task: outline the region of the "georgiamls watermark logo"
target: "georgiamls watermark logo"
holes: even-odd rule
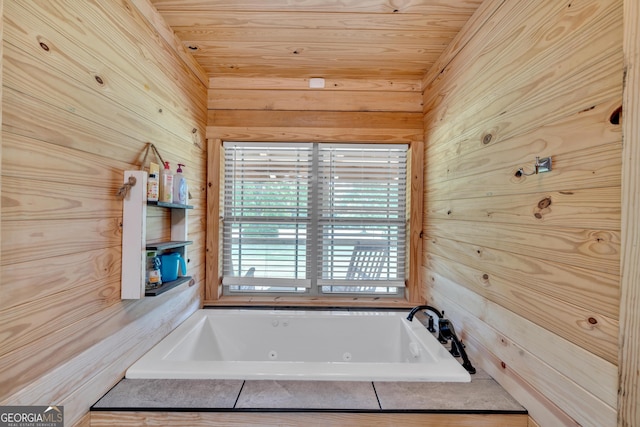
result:
[[[62,406],[0,406],[0,427],[64,427],[64,414]]]

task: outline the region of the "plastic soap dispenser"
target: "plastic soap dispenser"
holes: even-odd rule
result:
[[[185,178],[182,173],[182,167],[186,166],[183,164],[178,164],[178,167],[176,173],[173,178],[173,199],[174,203],[183,204],[187,204],[188,198],[188,187],[187,182]]]
[[[169,163],[168,161],[164,163],[164,168],[161,172],[160,185],[160,191],[159,200],[160,202],[173,203],[173,176],[170,169]]]

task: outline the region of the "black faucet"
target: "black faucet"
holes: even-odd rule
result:
[[[431,311],[437,315],[439,319],[443,319],[443,313],[440,312],[440,311],[433,307],[428,305],[420,305],[413,308],[407,317],[407,320],[412,321],[414,316],[418,311],[423,310],[427,310]]]
[[[407,317],[407,321],[412,321],[416,313],[421,310],[427,310],[435,313],[438,317],[438,340],[445,345],[450,340],[452,341],[450,353],[455,357],[462,357],[463,361],[462,366],[471,374],[475,374],[476,370],[472,365],[464,349],[464,345],[461,340],[457,337],[453,326],[449,320],[444,317],[444,311],[442,312],[429,305],[421,305],[413,308]],[[431,332],[436,332],[433,323],[433,318],[429,314],[429,325],[428,330]]]
[[[444,318],[444,312],[441,312],[437,309],[429,305],[421,305],[413,308],[407,317],[407,321],[412,321],[416,313],[421,310],[427,310],[432,312],[438,316],[439,321]],[[432,315],[428,315],[429,318],[428,323],[428,328],[429,332],[435,333],[436,331],[434,327],[434,323]],[[440,332],[438,335],[438,341],[445,345],[448,341]]]
[[[462,366],[471,374],[476,374],[476,369],[472,365],[465,350],[462,341],[458,338],[456,334],[453,326],[448,319],[439,319],[439,334],[443,336],[446,339],[450,339],[452,340],[450,353],[455,357],[460,357],[464,360]]]

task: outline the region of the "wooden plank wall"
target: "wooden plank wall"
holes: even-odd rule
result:
[[[638,167],[640,163],[640,4],[634,0],[624,0],[624,36],[625,76],[623,102],[624,118],[623,123],[624,147],[623,151],[622,216],[622,272],[620,315],[618,419],[618,427],[630,427],[640,425],[640,347],[640,177]]]
[[[621,234],[621,127],[615,120],[622,101],[623,62],[622,57],[623,0],[604,0],[515,2],[487,0],[424,80],[425,128],[425,239],[423,292],[427,301],[444,310],[464,336],[471,356],[526,406],[534,420],[542,427],[563,425],[606,426],[616,424]],[[532,172],[535,156],[553,158],[553,172],[517,178],[518,168]]]
[[[2,182],[2,131],[1,133],[2,125],[2,105],[3,79],[3,61],[1,60],[3,57],[3,43],[0,43],[0,194],[1,196]],[[4,0],[0,0],[0,40],[3,40],[4,28]],[[2,203],[2,199],[0,196],[0,224],[1,222],[2,213],[1,209]],[[0,246],[2,241],[2,237],[1,226],[0,229]],[[2,283],[2,278],[0,275],[0,287]],[[0,251],[0,266],[1,264],[1,249]]]
[[[173,426],[204,427],[252,426],[269,427],[291,427],[298,426],[321,427],[385,427],[392,426],[415,427],[528,427],[526,415],[512,414],[460,414],[414,413],[362,413],[318,412],[270,412],[266,413],[246,412],[118,412],[96,411],[91,413],[91,426],[98,427]]]
[[[386,80],[326,79],[324,89],[309,89],[307,78],[228,78],[211,78],[209,82],[207,137],[211,146],[211,160],[217,166],[219,158],[215,145],[223,141],[280,141],[406,143],[421,147],[423,135],[422,126],[422,101],[420,80]],[[210,216],[207,223],[214,224],[209,230],[207,247],[209,272],[206,291],[205,304],[221,304],[217,279],[219,242],[217,201],[219,188],[216,182],[209,183],[210,191]],[[414,246],[419,244],[420,222],[413,225],[411,239]],[[415,303],[420,297],[417,281],[414,289],[408,290]],[[254,303],[267,304],[276,302],[273,298],[253,298]],[[278,297],[280,304],[307,303],[310,301],[295,301]],[[216,166],[212,166],[209,180],[218,177]],[[421,186],[421,174],[411,183],[414,188]],[[247,303],[247,298],[231,299],[233,304]],[[414,278],[419,272],[417,258],[414,263]],[[314,298],[313,305],[327,304]],[[406,301],[392,302],[407,306]],[[421,171],[421,164],[412,168]],[[422,156],[416,156],[419,162]]]
[[[52,0],[44,2],[5,2],[3,22],[2,173],[0,324],[0,405],[64,404],[66,425],[85,421],[88,408],[121,377],[127,367],[201,305],[204,279],[204,234],[206,163],[205,127],[206,123],[206,80],[201,70],[182,48],[146,0],[129,0],[118,2],[71,2]],[[195,210],[189,212],[191,236],[196,243],[190,250],[190,272],[195,278],[195,286],[184,285],[160,297],[136,301],[120,301],[120,286],[122,202],[115,197],[126,169],[138,169],[146,142],[154,142],[167,161],[184,163]]]

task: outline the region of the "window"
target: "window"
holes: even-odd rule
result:
[[[284,292],[300,294],[327,294],[362,293],[399,295],[404,285],[407,202],[407,145],[297,143],[238,143],[224,142],[223,283],[225,293],[247,293]]]

